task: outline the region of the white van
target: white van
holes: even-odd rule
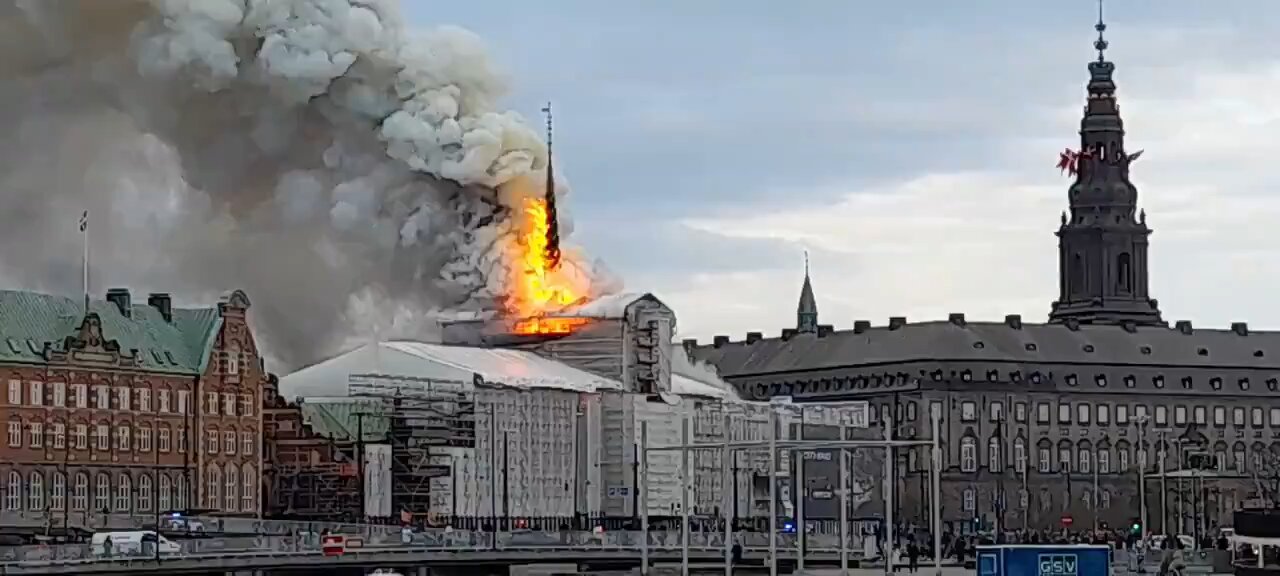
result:
[[[158,546],[160,555],[169,555],[181,553],[181,546],[177,543],[167,539],[162,535],[158,535],[153,531],[112,531],[94,533],[91,540],[91,553],[95,556],[136,556],[156,553],[154,546]],[[106,543],[110,541],[109,551]]]

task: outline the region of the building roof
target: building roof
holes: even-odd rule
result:
[[[100,318],[103,339],[117,341],[122,352],[136,350],[142,370],[186,374],[203,374],[211,348],[222,322],[217,307],[172,310],[172,321],[167,321],[157,308],[144,304],[130,306],[130,317],[125,317],[113,302],[91,301],[89,309]],[[12,363],[45,364],[43,350],[45,343],[50,343],[53,350],[61,350],[67,337],[76,335],[85,318],[84,300],[31,292],[0,290],[0,362]]]
[[[406,341],[390,341],[370,344],[292,373],[280,379],[280,392],[284,397],[313,396],[346,396],[350,375],[373,374],[453,381],[471,383],[477,374],[492,384],[523,388],[562,389],[588,392],[605,389],[623,389],[620,383],[525,351],[505,349],[445,345]]]
[[[641,300],[646,300],[658,303],[664,307],[670,309],[651,293],[630,292],[625,292],[603,296],[578,306],[548,315],[555,316],[606,319],[618,319],[624,316],[628,307]]]
[[[369,442],[384,440],[390,427],[390,416],[386,412],[386,406],[379,399],[363,397],[343,397],[339,398],[319,397],[310,397],[299,403],[304,423],[310,426],[317,435],[338,440],[350,440],[356,437],[357,433],[362,432],[364,441]]]
[[[1055,363],[1125,365],[1209,366],[1266,369],[1280,369],[1280,332],[1252,332],[1239,323],[1231,330],[1193,329],[1189,322],[1170,329],[1162,326],[1132,326],[1131,331],[1116,325],[1023,324],[1013,316],[1005,322],[966,322],[958,316],[953,320],[904,324],[894,327],[866,327],[834,332],[821,337],[815,334],[798,334],[787,339],[771,338],[751,342],[727,342],[722,336],[720,344],[693,347],[695,358],[715,365],[725,378],[918,361],[1000,361],[1030,363]]]

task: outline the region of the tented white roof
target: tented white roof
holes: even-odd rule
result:
[[[603,296],[580,305],[549,315],[556,316],[607,319],[618,319],[623,317],[627,307],[639,300],[647,298],[666,306],[652,294],[639,292],[625,292]]]
[[[526,388],[548,388],[587,391],[621,389],[620,383],[525,351],[445,345],[403,341],[389,341],[365,346],[287,375],[280,379],[279,388],[281,395],[287,398],[319,396],[346,396],[350,375],[377,374],[418,378],[471,382],[476,373],[488,381],[507,386]]]

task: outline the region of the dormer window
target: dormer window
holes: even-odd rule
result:
[[[1132,375],[1127,375],[1124,379],[1125,386],[1128,388],[1134,388],[1136,385],[1136,378]]]
[[[1095,376],[1095,382],[1098,387],[1105,387],[1107,384],[1107,380],[1106,375],[1100,374]]]
[[[1270,378],[1265,381],[1269,390],[1270,391],[1275,392],[1280,386],[1280,381],[1275,378]]]
[[[1243,391],[1248,391],[1250,388],[1250,382],[1248,378],[1241,378],[1238,382],[1239,388]]]
[[[1012,381],[1017,382],[1021,382],[1023,379],[1023,374],[1019,371],[1016,370],[1011,372],[1010,376]]]
[[[972,379],[972,371],[966,369],[966,370],[962,371],[961,376],[961,380],[965,382],[970,382]]]
[[[1040,372],[1033,372],[1031,376],[1031,382],[1034,384],[1040,384],[1042,381],[1042,376]]]
[[[1189,390],[1193,388],[1193,380],[1190,376],[1182,378],[1182,387]]]
[[[942,381],[943,374],[941,370],[934,370],[931,374],[931,378],[936,382]]]
[[[1077,385],[1077,376],[1074,374],[1070,374],[1066,376],[1066,382],[1068,386],[1073,386],[1073,387]]]
[[[997,382],[999,377],[997,370],[988,370],[987,375],[987,380],[991,382]]]
[[[1162,390],[1165,386],[1165,380],[1162,375],[1158,375],[1153,378],[1153,385],[1157,388]]]
[[[1211,389],[1216,390],[1220,390],[1222,386],[1222,379],[1218,377],[1215,377],[1210,380]]]

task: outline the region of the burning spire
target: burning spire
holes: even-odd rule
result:
[[[559,267],[561,259],[560,240],[555,194],[555,185],[552,155],[553,129],[553,120],[551,103],[549,101],[543,111],[546,115],[546,130],[547,162],[545,188],[546,247],[545,249],[547,266],[549,270],[554,270]]]

